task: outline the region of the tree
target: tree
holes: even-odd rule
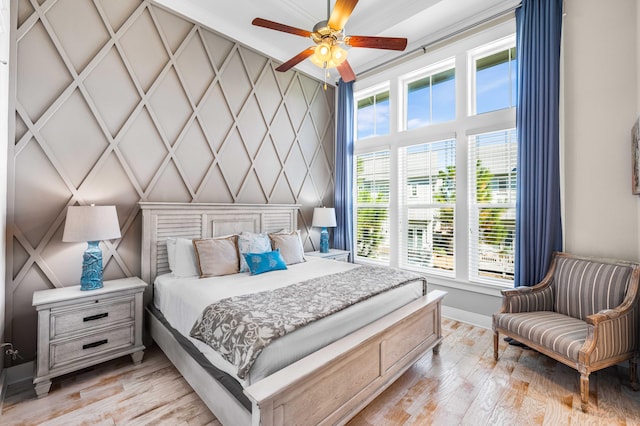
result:
[[[436,216],[433,233],[433,251],[440,255],[447,256],[453,256],[454,232],[454,209],[451,207],[442,207]],[[456,195],[455,189],[456,175],[456,171],[455,166],[450,165],[443,170],[439,170],[438,174],[436,179],[432,181],[433,190],[433,198],[436,203],[449,204],[455,203]]]
[[[504,217],[509,208],[489,207],[479,208],[478,224],[479,228],[479,240],[481,244],[493,246],[501,253],[511,252],[513,248],[511,243],[513,239],[511,230],[513,227],[513,220]],[[491,188],[491,181],[495,178],[489,169],[483,166],[479,158],[476,163],[476,202],[479,204],[490,204],[493,200],[493,192]]]

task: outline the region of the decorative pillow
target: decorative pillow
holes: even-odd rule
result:
[[[165,242],[166,242],[167,254],[168,258],[168,262],[170,270],[173,272],[175,268],[175,264],[176,244],[176,238],[174,237],[168,237]]]
[[[280,270],[286,270],[287,266],[278,249],[263,253],[248,253],[244,255],[244,257],[249,267],[251,274],[255,275],[271,271]]]
[[[304,262],[305,260],[304,255],[304,251],[299,231],[295,231],[288,233],[270,233],[269,237],[271,240],[273,250],[279,249],[282,256],[286,264],[289,265]]]
[[[237,246],[237,235],[225,237],[193,240],[193,245],[195,249],[198,261],[198,265],[200,270],[200,278],[234,274],[239,272],[239,258]]]
[[[181,238],[175,238],[174,266],[172,269],[174,276],[179,278],[195,276],[199,275],[195,250],[191,239]]]
[[[272,251],[271,242],[267,233],[257,233],[243,232],[238,237],[238,247],[240,255],[240,272],[249,272],[250,270],[245,259],[244,255],[250,253],[263,253]]]

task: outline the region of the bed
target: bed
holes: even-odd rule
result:
[[[241,379],[223,368],[211,369],[213,355],[184,336],[185,332],[171,311],[180,311],[179,305],[194,304],[194,298],[178,301],[179,295],[162,294],[160,290],[169,270],[166,242],[167,237],[204,238],[248,232],[272,232],[297,229],[298,205],[263,205],[176,203],[140,203],[143,218],[141,275],[145,282],[158,284],[158,294],[154,296],[154,286],[148,286],[145,295],[147,310],[146,322],[149,335],[163,351],[222,424],[239,425],[339,424],[345,423],[392,383],[417,360],[431,349],[437,354],[441,341],[441,301],[446,293],[438,291],[415,295],[417,285],[411,284],[390,297],[411,301],[366,300],[373,305],[367,310],[376,311],[397,302],[381,317],[372,321],[368,319],[348,330],[344,336],[281,368],[255,368],[258,372]],[[299,266],[293,265],[289,271],[269,272],[275,281],[282,282],[288,275],[307,274],[314,270],[338,271],[353,268],[351,264],[315,259]],[[273,345],[298,333],[302,329],[275,341]],[[335,320],[333,315],[318,322]],[[260,357],[265,356],[269,346]]]

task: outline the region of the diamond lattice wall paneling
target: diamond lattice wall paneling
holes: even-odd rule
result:
[[[73,65],[75,71],[79,74],[100,49],[109,39],[109,34],[94,5],[87,2],[79,2],[75,0],[59,0],[46,12],[46,21],[50,26]]]
[[[61,242],[66,210],[69,205],[116,205],[123,238],[101,243],[106,280],[140,274],[140,201],[278,203],[299,203],[303,205],[299,221],[306,250],[317,249],[318,233],[310,227],[314,207],[333,203],[334,89],[322,90],[322,83],[296,72],[277,73],[278,63],[215,32],[151,4],[148,0],[18,0],[16,39],[16,76],[15,146],[10,147],[9,178],[6,335],[29,360],[35,355],[36,314],[30,304],[33,290],[79,284],[84,245]]]
[[[87,92],[95,104],[111,135],[115,137],[140,101],[140,96],[117,49],[113,47],[87,77],[84,82]],[[102,84],[105,81],[111,81],[109,85]]]

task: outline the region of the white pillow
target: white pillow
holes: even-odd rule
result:
[[[198,276],[200,275],[197,262],[195,250],[191,239],[181,238],[176,238],[175,245],[175,256],[173,272],[174,276],[180,278],[185,277]]]
[[[240,254],[240,272],[251,272],[244,256],[244,254],[253,253],[260,254],[272,251],[271,242],[267,233],[258,233],[242,232],[238,237],[237,243]]]
[[[174,271],[175,267],[176,242],[176,238],[174,237],[168,237],[166,240],[166,244],[168,260],[169,267],[172,272]]]

